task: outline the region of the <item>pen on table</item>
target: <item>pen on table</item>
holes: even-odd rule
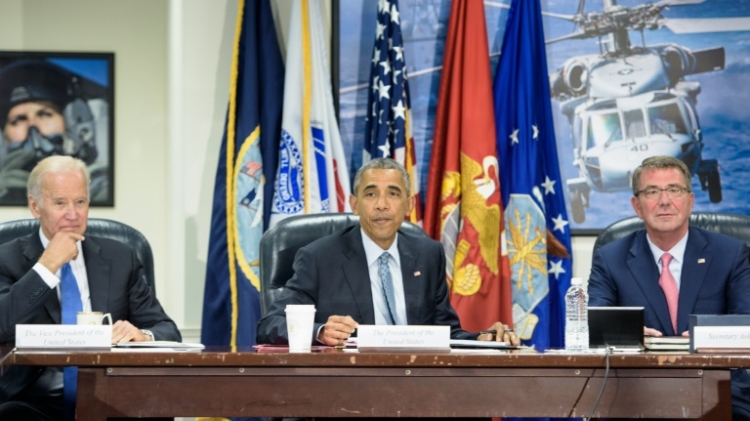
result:
[[[479,335],[487,334],[491,334],[494,336],[492,337],[497,337],[498,331],[495,329],[487,329],[489,330],[484,330],[480,332],[479,331]],[[509,334],[515,331],[512,329],[505,329],[503,333],[504,334]]]

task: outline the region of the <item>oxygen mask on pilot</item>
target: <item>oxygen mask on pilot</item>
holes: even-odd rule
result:
[[[67,104],[62,113],[65,125],[65,132],[44,134],[34,125],[29,126],[26,140],[18,142],[7,142],[7,155],[19,150],[32,151],[37,162],[51,155],[66,155],[78,158],[90,165],[95,161],[98,155],[95,140],[95,125],[94,118],[87,104],[81,99],[75,99]]]
[[[14,151],[20,152],[19,158],[40,160],[48,156],[57,154],[73,156],[82,160],[89,166],[96,161],[98,153],[96,143],[95,120],[87,101],[81,78],[77,75],[53,63],[42,60],[19,60],[0,69],[0,125],[3,129],[5,150],[0,151],[0,159],[5,151],[5,160],[10,160]]]

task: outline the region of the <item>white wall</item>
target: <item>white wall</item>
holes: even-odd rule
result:
[[[115,52],[115,207],[92,209],[91,216],[121,220],[144,233],[152,245],[156,260],[157,293],[167,302],[169,294],[166,289],[167,269],[165,258],[167,247],[166,227],[169,214],[165,198],[167,194],[167,180],[165,176],[167,144],[165,140],[167,128],[167,1],[134,0],[125,2],[113,0],[77,0],[73,2],[62,2],[47,0],[1,0],[0,5],[0,50],[74,51]],[[31,216],[27,209],[2,207],[0,211],[0,221]]]
[[[0,0],[0,50],[81,51],[110,51],[115,53],[115,155],[115,208],[93,208],[90,216],[117,219],[134,226],[145,234],[153,247],[156,265],[157,293],[165,308],[180,326],[186,340],[196,341],[199,335],[214,180],[228,97],[229,74],[237,11],[237,0],[71,0],[62,2],[51,0]],[[576,237],[573,242],[574,276],[588,277],[593,237]],[[291,0],[274,0],[274,15],[280,22],[283,50]],[[0,221],[31,216],[27,209],[2,207],[0,211]],[[323,1],[322,16],[330,17],[330,3]]]

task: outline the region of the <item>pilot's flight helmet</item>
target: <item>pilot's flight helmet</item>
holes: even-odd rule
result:
[[[57,106],[63,116],[65,124],[65,133],[53,134],[44,137],[35,127],[30,128],[28,137],[25,141],[9,146],[14,149],[23,148],[34,152],[38,161],[50,155],[70,155],[81,159],[88,164],[94,163],[97,156],[94,119],[90,109],[82,95],[78,76],[52,63],[42,60],[19,60],[0,69],[0,128],[4,128],[7,121],[9,111],[16,105],[31,101],[49,101]]]

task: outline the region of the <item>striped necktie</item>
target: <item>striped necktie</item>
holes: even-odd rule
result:
[[[384,252],[378,259],[378,271],[387,305],[388,309],[387,319],[391,325],[396,325],[396,316],[395,297],[392,278],[389,266],[389,261],[390,255],[388,252]]]
[[[664,253],[661,257],[662,268],[661,275],[659,279],[659,284],[663,291],[666,299],[672,325],[675,335],[680,335],[677,331],[677,319],[679,295],[679,291],[675,280],[669,269],[669,264],[673,257],[668,253]]]

